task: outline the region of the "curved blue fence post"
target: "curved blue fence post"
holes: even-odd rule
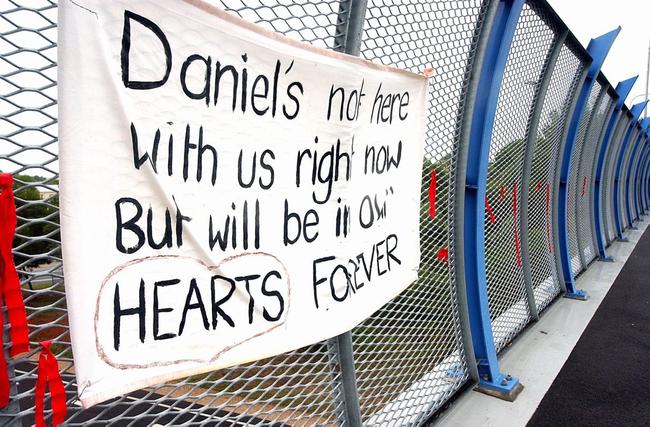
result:
[[[636,169],[634,163],[638,155],[640,162],[640,151],[645,142],[645,137],[649,125],[650,127],[650,118],[646,118],[641,121],[641,126],[642,130],[630,156],[630,162],[626,178],[626,186],[629,195],[631,193],[633,199],[631,204],[634,210],[630,210],[630,203],[625,204],[628,217],[628,221],[633,229],[633,222],[639,218],[639,211],[637,193],[637,184],[636,186],[639,165],[637,162]]]
[[[624,179],[621,176],[623,164],[625,156],[625,152],[629,143],[634,129],[638,120],[646,105],[647,101],[644,101],[632,106],[630,110],[632,115],[632,119],[623,139],[617,160],[616,167],[614,174],[614,192],[613,196],[614,214],[614,220],[616,231],[618,241],[627,241],[623,235],[623,228],[621,218],[623,214],[620,210],[620,205],[619,201],[620,195],[620,187],[619,183],[620,179]]]
[[[648,152],[648,144],[650,144],[650,132],[644,148],[645,154],[645,158],[644,162],[642,166],[640,178],[640,190],[642,205],[643,214],[646,214],[648,209],[646,188],[646,184],[645,180],[648,162],[649,157]]]
[[[647,159],[648,159],[643,167],[643,176],[641,182],[643,185],[643,205],[647,214],[650,204],[650,182],[648,182],[650,171],[650,140],[646,143]]]
[[[646,161],[643,167],[643,175],[641,179],[641,183],[643,184],[643,205],[646,213],[648,213],[648,209],[650,208],[650,182],[648,181],[650,178],[650,136],[648,136],[648,140],[646,143]]]
[[[499,370],[489,311],[487,289],[484,247],[484,228],[485,204],[489,149],[500,89],[510,48],[518,20],[525,0],[501,0],[498,5],[485,50],[485,54],[476,89],[475,103],[471,118],[468,141],[467,165],[465,175],[465,185],[463,223],[463,246],[465,267],[464,271],[469,321],[475,358],[476,358],[479,377],[479,390],[512,401],[522,388],[517,378],[502,374]]]
[[[580,123],[588,98],[601,67],[609,51],[621,28],[621,26],[614,30],[590,41],[587,50],[593,60],[579,94],[573,115],[570,122],[566,141],[563,148],[558,192],[558,223],[559,253],[562,269],[562,273],[566,287],[566,297],[578,299],[587,299],[586,291],[576,289],[571,266],[571,257],[569,248],[568,225],[568,181],[570,173],[571,158],[578,133]]]
[[[645,160],[642,167],[641,171],[640,184],[640,189],[643,213],[647,215],[648,207],[647,180],[648,164],[650,160],[650,132],[644,148],[645,154]]]
[[[632,88],[638,78],[638,75],[629,79],[619,82],[616,87],[616,91],[618,98],[611,116],[598,154],[595,179],[594,198],[595,207],[594,208],[595,227],[594,234],[596,236],[597,248],[600,261],[613,261],[614,259],[606,254],[606,241],[605,236],[601,233],[603,220],[601,206],[602,191],[601,182],[604,171],[605,161],[608,152],[608,148],[614,133],[616,125],[619,119],[624,102]]]

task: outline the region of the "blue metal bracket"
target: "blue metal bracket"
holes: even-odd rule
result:
[[[571,159],[578,132],[580,121],[587,103],[588,98],[601,67],[613,43],[621,29],[620,26],[614,30],[590,41],[587,50],[593,59],[585,80],[580,90],[573,115],[570,122],[566,141],[563,148],[558,192],[558,228],[559,248],[562,272],[566,287],[565,297],[584,300],[588,298],[585,291],[576,289],[571,264],[571,258],[569,246],[568,219],[568,183],[570,172]]]
[[[624,102],[638,78],[638,75],[629,79],[619,82],[616,87],[616,91],[618,98],[608,124],[598,155],[596,169],[594,193],[594,208],[595,228],[594,232],[596,237],[597,247],[600,261],[613,262],[614,258],[607,255],[606,248],[606,241],[605,237],[601,231],[603,222],[601,206],[602,190],[601,184],[605,166],[605,162],[609,145],[613,137],[614,131],[620,117]]]
[[[476,89],[475,104],[472,113],[468,141],[467,164],[465,175],[465,184],[463,224],[464,271],[468,313],[473,348],[478,370],[479,382],[477,390],[503,399],[513,401],[523,388],[516,377],[502,374],[499,370],[489,310],[485,264],[484,243],[484,231],[485,201],[489,155],[489,149],[500,89],[510,48],[521,11],[525,0],[501,0],[497,6],[492,27],[485,48],[485,54]]]
[[[639,170],[641,159],[642,148],[645,143],[645,139],[650,125],[650,118],[646,118],[641,121],[642,131],[632,153],[629,167],[627,175],[627,185],[631,187],[632,191],[634,212],[629,211],[629,204],[627,205],[628,213],[628,219],[630,224],[633,224],[632,219],[638,220],[640,216],[640,212],[637,195]],[[638,162],[635,170],[633,170],[634,160],[638,157]]]
[[[613,196],[614,204],[614,220],[617,237],[617,241],[625,242],[629,241],[623,235],[623,228],[621,219],[622,213],[619,208],[620,189],[619,180],[621,179],[622,169],[626,150],[631,138],[631,136],[639,118],[648,101],[644,101],[632,106],[631,110],[632,118],[631,123],[625,134],[617,160],[616,167],[614,174],[614,192]]]

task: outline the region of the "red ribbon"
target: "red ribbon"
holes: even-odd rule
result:
[[[3,349],[4,345],[3,340],[3,335],[4,334],[0,333],[0,408],[3,408],[7,406],[9,402],[10,386],[7,369],[7,364],[5,358]]]
[[[542,185],[540,181],[537,181],[534,191],[536,192],[540,190]]]
[[[500,188],[499,192],[499,196],[500,200],[504,200],[505,198],[505,189],[503,185],[501,185]]]
[[[495,225],[496,219],[491,206],[488,200],[487,195],[485,198],[485,203],[486,209],[488,213],[490,219],[490,223]]]
[[[12,188],[13,180],[11,174],[0,174],[0,308],[3,300],[7,307],[8,319],[10,326],[10,333],[9,337],[12,344],[9,355],[14,356],[29,350],[28,328],[24,304],[20,284],[13,260],[12,247],[16,224],[16,213],[14,196]],[[4,344],[2,335],[0,332],[0,408],[5,407],[9,401],[10,386],[3,348]]]
[[[448,263],[448,249],[443,247],[444,248],[440,248],[437,253],[437,259],[440,261],[444,261],[447,265]]]
[[[12,345],[9,355],[13,356],[29,351],[28,325],[20,283],[14,263],[12,252],[12,246],[17,220],[15,202],[12,187],[13,179],[10,174],[0,174],[0,257],[2,261],[2,268],[0,272],[0,291],[6,305],[8,314],[8,320],[10,324],[10,338]]]
[[[546,185],[545,207],[546,219],[546,233],[548,248],[549,253],[553,253],[553,245],[551,240],[550,223],[551,222],[550,215],[550,185],[548,182]]]
[[[513,190],[513,218],[515,219],[514,224],[514,231],[516,254],[517,266],[520,267],[522,266],[520,250],[520,245],[518,229],[518,223],[516,219],[518,218],[517,211],[517,185],[518,184],[514,183]]]
[[[49,387],[51,397],[52,415],[52,427],[55,427],[64,422],[67,410],[65,390],[59,372],[57,359],[50,350],[50,340],[39,343],[42,348],[39,358],[38,371],[35,394],[35,423],[36,427],[45,427],[44,410],[44,402],[46,387]]]
[[[435,218],[436,212],[436,202],[437,182],[437,178],[436,171],[432,169],[431,175],[431,179],[429,189],[429,215],[432,219]]]
[[[582,190],[581,193],[581,197],[584,197],[585,195],[587,181],[587,177],[585,175],[583,178]]]

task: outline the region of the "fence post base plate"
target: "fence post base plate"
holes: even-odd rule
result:
[[[518,378],[504,375],[500,375],[496,381],[492,382],[481,380],[474,390],[488,395],[494,397],[511,402],[515,400],[524,388],[524,386],[519,382]]]
[[[582,290],[576,290],[573,292],[568,292],[563,296],[566,298],[585,301],[589,298],[588,294],[586,291]]]
[[[599,256],[598,261],[605,262],[615,262],[615,258],[614,258],[611,256],[603,256],[605,257],[600,257]]]

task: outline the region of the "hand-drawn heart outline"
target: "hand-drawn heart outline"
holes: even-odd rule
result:
[[[94,322],[94,328],[96,349],[101,359],[110,366],[119,369],[142,369],[165,366],[169,366],[183,363],[194,362],[208,365],[215,362],[219,357],[228,351],[257,337],[265,334],[285,324],[287,319],[291,303],[291,281],[287,270],[284,264],[275,256],[266,252],[259,251],[245,253],[225,258],[216,265],[212,266],[208,265],[201,260],[196,258],[178,255],[159,255],[140,258],[131,260],[113,269],[103,280],[98,293],[95,309]],[[100,298],[105,287],[112,277],[130,266],[153,260],[170,259],[181,259],[193,261],[201,265],[209,271],[219,270],[220,266],[235,259],[253,255],[263,255],[271,257],[281,266],[284,271],[287,283],[287,315],[284,320],[268,329],[257,333],[237,343],[224,348],[209,359],[181,359],[170,361],[162,361],[145,364],[135,364],[119,363],[113,362],[104,350],[102,345],[99,341],[99,337],[97,332],[97,328],[99,317],[99,308]]]

